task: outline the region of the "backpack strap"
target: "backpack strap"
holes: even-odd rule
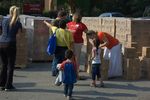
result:
[[[59,29],[57,28],[56,28],[53,34],[56,34],[56,31]]]

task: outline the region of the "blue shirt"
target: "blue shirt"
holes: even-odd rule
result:
[[[16,34],[17,34],[19,29],[23,27],[22,26],[20,22],[18,20],[14,25],[13,24],[11,28],[9,27],[10,19],[11,18],[5,18],[4,20],[3,18],[2,25],[2,35],[0,35],[0,44],[4,43],[15,42],[16,42]]]
[[[66,62],[64,65],[64,70],[63,79],[63,83],[67,84],[71,84],[76,83],[77,79],[76,81],[76,73],[74,68],[74,64],[70,62]]]

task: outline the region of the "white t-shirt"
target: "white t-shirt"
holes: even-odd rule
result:
[[[92,51],[95,55],[94,59],[92,60],[92,64],[100,64],[101,62],[100,56],[101,50],[99,47],[97,51],[95,46],[92,50]]]

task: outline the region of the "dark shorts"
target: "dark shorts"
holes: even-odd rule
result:
[[[100,71],[101,73],[100,68],[101,64],[92,64],[92,80],[95,80],[97,75],[97,78],[100,78],[101,76],[101,75]]]

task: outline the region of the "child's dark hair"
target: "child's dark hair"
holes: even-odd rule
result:
[[[59,20],[55,20],[51,21],[51,24],[54,26],[59,27]]]
[[[67,59],[71,59],[73,56],[73,51],[71,50],[66,50],[65,55],[65,56]]]
[[[61,10],[60,10],[57,15],[58,17],[62,17],[67,16],[67,13],[65,11]]]
[[[67,28],[66,27],[66,23],[67,24],[65,20],[63,19],[62,18],[59,22],[59,27],[63,29]]]
[[[94,34],[96,34],[98,33],[93,30],[89,30],[85,33],[89,36],[90,36]]]
[[[97,52],[100,44],[100,42],[98,38],[93,40],[94,45],[96,48],[96,53],[99,53]]]

